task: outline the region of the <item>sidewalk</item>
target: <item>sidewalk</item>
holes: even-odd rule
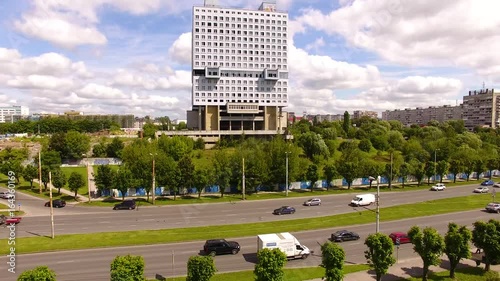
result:
[[[421,277],[422,273],[422,266],[423,264],[421,258],[410,258],[412,259],[401,260],[393,266],[389,268],[388,273],[381,278],[385,281],[401,281],[413,277]],[[347,274],[342,281],[366,281],[375,280],[375,273],[371,270],[367,271],[363,271]],[[449,263],[447,257],[443,256],[441,266],[431,266],[429,270],[432,272],[441,272],[449,269]],[[475,261],[470,259],[466,259],[461,261],[457,268],[472,267],[476,267]],[[500,265],[491,265],[491,271],[500,271]],[[320,281],[323,279],[314,279],[308,281]],[[484,268],[484,263],[479,266]]]
[[[62,194],[65,194],[69,196],[74,197],[74,192],[71,192],[71,191],[64,188],[61,188],[60,190]],[[75,203],[81,202],[85,202],[88,201],[88,197],[78,194],[77,197],[77,201],[79,201]],[[52,185],[48,184],[48,187],[51,187],[52,189],[53,194],[58,192],[58,189],[56,188]],[[38,180],[36,179],[34,179],[34,183],[38,184]]]

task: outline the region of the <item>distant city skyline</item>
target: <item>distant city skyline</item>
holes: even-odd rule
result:
[[[345,111],[366,110],[382,113],[387,110],[433,106],[456,105],[471,90],[485,88],[500,88],[500,56],[493,47],[500,43],[497,31],[500,26],[500,18],[495,14],[500,7],[498,1],[444,0],[437,3],[429,1],[385,0],[374,1],[364,0],[277,0],[278,9],[289,12],[289,101],[286,111],[316,114],[340,114]],[[69,110],[83,111],[87,114],[133,114],[137,116],[168,116],[173,119],[186,119],[186,112],[191,106],[191,15],[193,5],[203,5],[203,0],[174,1],[166,0],[120,1],[116,0],[62,1],[53,2],[23,0],[0,3],[0,102],[1,106],[26,106],[34,113],[62,113]],[[261,0],[219,0],[220,6],[254,9],[260,5]]]

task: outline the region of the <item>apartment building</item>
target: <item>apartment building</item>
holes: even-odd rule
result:
[[[358,119],[362,117],[368,117],[376,119],[378,118],[378,112],[374,111],[365,111],[357,110],[353,112],[352,120],[353,119]]]
[[[441,123],[451,120],[461,120],[463,117],[463,106],[461,105],[455,106],[446,105],[442,106],[432,106],[425,108],[418,107],[414,109],[408,108],[401,110],[398,109],[391,111],[388,110],[382,113],[382,119],[387,121],[391,120],[395,120],[400,121],[403,125],[408,126],[415,124],[418,125],[424,125],[433,120],[437,121]]]
[[[193,6],[192,19],[192,110],[187,112],[187,126],[191,129],[213,133],[226,134],[223,132],[238,131],[247,134],[257,134],[263,132],[283,133],[287,125],[287,114],[283,110],[288,104],[289,93],[288,74],[288,13],[277,10],[276,1],[264,1],[257,10],[253,10],[219,7],[215,0],[205,0],[204,6]]]
[[[24,118],[28,118],[29,114],[29,108],[24,106],[4,106],[0,107],[0,123],[13,122],[17,121]]]
[[[476,126],[485,127],[498,128],[500,125],[500,100],[498,97],[500,93],[499,89],[483,89],[479,90],[469,91],[468,95],[463,97],[463,118],[465,126],[468,130],[473,130]]]

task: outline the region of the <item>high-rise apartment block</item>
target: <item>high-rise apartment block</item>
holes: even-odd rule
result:
[[[24,118],[27,118],[29,115],[29,108],[24,106],[2,106],[4,107],[0,107],[0,123],[10,122],[14,122]]]
[[[463,119],[467,129],[471,130],[478,126],[485,127],[498,128],[500,125],[500,98],[499,100],[500,91],[493,89],[482,89],[480,90],[469,91],[468,95],[463,97],[463,106],[464,110]]]
[[[426,125],[429,121],[434,120],[440,122],[440,123],[452,120],[462,120],[463,110],[462,105],[454,106],[444,105],[446,106],[433,106],[426,108],[422,108],[418,107],[414,109],[407,108],[403,110],[399,110],[389,111],[382,112],[382,120],[395,120],[400,121],[403,125],[407,126],[415,124],[418,125]]]
[[[288,77],[288,14],[277,10],[275,1],[264,1],[258,10],[251,10],[219,7],[214,0],[205,0],[204,6],[194,6],[192,24],[192,109],[187,114],[187,124],[189,128],[202,131],[274,131],[279,134],[286,126],[287,115],[282,109],[288,105],[289,84]]]

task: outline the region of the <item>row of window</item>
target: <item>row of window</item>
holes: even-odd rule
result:
[[[249,32],[252,30],[268,30],[282,32],[280,31],[286,32],[288,27],[272,26],[257,25],[235,24],[219,24],[215,23],[213,24],[209,23],[205,24],[205,22],[195,22],[194,24],[195,28],[195,32],[199,32],[200,31],[199,26],[203,27],[202,28],[202,32],[206,32],[205,31],[204,27],[207,27],[207,32],[211,33],[213,29],[213,33],[217,33],[217,28],[221,28],[225,27],[228,32],[230,30],[228,29],[235,30],[246,30]],[[220,33],[224,33],[224,29],[220,29]]]
[[[221,67],[242,68],[256,68],[254,69],[263,68],[281,69],[285,70],[287,69],[287,65],[266,64],[262,64],[254,63],[256,64],[251,63],[247,64],[248,63],[231,63],[213,62],[207,61],[209,62],[201,61],[203,62],[195,61],[194,64],[197,67],[213,66],[217,67]]]
[[[195,34],[199,33],[203,33],[226,34],[251,36],[272,37],[287,37],[287,34],[285,29],[282,34],[281,31],[276,32],[274,31],[275,30],[266,32],[262,31],[261,32],[255,31],[249,31],[238,29],[237,30],[219,29],[220,30],[215,29],[195,28],[194,31]],[[217,39],[216,35],[213,39]]]
[[[235,49],[236,48],[233,43],[232,45],[234,45],[228,49],[209,49],[201,48],[201,53],[218,53],[223,54],[224,52],[227,54],[249,55],[254,55],[259,56],[257,55],[266,56],[271,56],[276,57],[276,56],[280,57],[281,56],[285,57],[287,56],[287,52],[283,52],[279,51],[278,52],[272,51],[259,51]],[[194,51],[196,53],[200,53],[200,48],[195,48]],[[237,44],[240,46],[237,48],[241,48],[241,44]],[[245,47],[246,48],[246,44],[243,44]]]
[[[285,100],[239,100],[219,99],[220,100],[214,99],[195,99],[195,103],[224,103],[224,104],[229,102],[236,103],[234,102],[242,103],[240,102],[248,103],[246,102],[255,103],[275,103],[273,104],[280,103],[287,103],[287,101]]]
[[[260,49],[266,49],[270,50],[270,49],[287,50],[287,45],[275,45],[265,44],[267,45],[261,44],[249,44],[247,45],[246,43],[242,44],[238,43],[238,45],[243,47],[241,48]],[[206,42],[202,41],[202,42],[195,41],[194,44],[197,47],[201,45],[203,47],[207,46],[210,47],[212,46],[211,42]],[[237,43],[225,43],[225,47],[229,48],[231,45],[234,49],[234,47]],[[224,47],[220,45],[224,44],[219,42],[218,46],[215,47]],[[214,46],[217,42],[213,42]],[[195,47],[195,51],[197,50]],[[285,41],[286,43],[286,40],[282,40]]]
[[[225,85],[223,84],[230,85],[228,84],[236,85],[234,84],[243,85],[253,85],[255,81],[249,80],[232,80],[220,79],[216,80],[210,79],[202,79],[200,82],[200,79],[196,78],[195,80],[195,84],[214,84]],[[278,86],[287,86],[287,81],[279,81],[275,82],[269,81],[264,81],[256,80],[254,85],[272,85],[274,84]]]
[[[287,88],[265,87],[226,87],[218,86],[220,87],[214,86],[195,86],[195,90],[204,90],[213,91],[211,90],[218,91],[216,90],[223,91],[237,91],[241,91],[270,92],[287,92]]]
[[[264,98],[268,99],[271,98],[276,99],[274,98],[283,99],[281,98],[285,99],[287,98],[287,94],[282,94],[284,95],[278,94],[249,94],[243,93],[245,94],[237,93],[239,94],[231,93],[232,94],[226,93],[225,94],[221,93],[220,92],[218,96],[217,93],[203,93],[195,92],[195,97],[223,97],[225,96],[226,98],[230,97],[259,98]]]
[[[195,60],[219,60],[220,62],[225,61],[247,61],[247,60],[251,62],[264,62],[283,63],[287,64],[287,59],[275,58],[268,58],[260,57],[260,61],[258,57],[239,57],[241,56],[236,57],[232,56],[233,57],[225,56],[227,57],[222,56],[200,55],[195,55]]]
[[[220,21],[233,22],[237,21],[238,22],[243,22],[256,23],[278,25],[287,25],[287,21],[285,20],[264,19],[260,18],[238,17],[211,16],[209,15],[200,15],[196,14],[195,19],[199,20]]]
[[[210,13],[231,14],[246,15],[253,16],[257,16],[266,17],[264,16],[270,17],[287,18],[287,14],[275,13],[266,13],[254,11],[233,11],[225,9],[201,9],[197,8],[196,7],[195,12],[200,12],[204,13],[206,12]],[[237,18],[241,19],[241,16]]]
[[[199,35],[195,35],[195,40],[199,40],[200,39],[204,41],[209,40],[218,41],[219,40],[219,45],[223,45],[224,43],[220,41],[234,41],[253,42],[258,43],[258,42],[270,44],[281,44],[286,45],[288,40],[284,39],[278,39],[272,38],[274,39],[266,38],[268,39],[262,38],[257,38],[249,37],[221,36],[218,39],[215,35],[213,39],[212,36]],[[211,46],[211,43],[214,43],[215,47],[217,42],[207,42],[206,46]],[[250,43],[250,47],[252,46]]]

